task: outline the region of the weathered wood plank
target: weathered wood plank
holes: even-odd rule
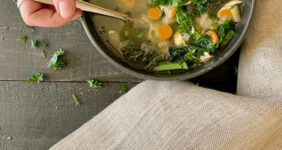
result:
[[[34,33],[31,29],[27,29],[20,16],[19,11],[12,0],[0,0],[0,71],[1,69],[0,80],[25,80],[28,76],[37,72],[48,73],[48,81],[83,81],[89,78],[96,78],[105,81],[141,81],[141,80],[124,73],[123,73],[113,66],[97,52],[88,39],[79,21],[74,21],[68,25],[57,28],[36,28]],[[55,51],[60,48],[63,48],[66,52],[67,67],[63,70],[55,72],[47,68],[47,63]],[[43,59],[41,55],[41,48],[35,49],[31,48],[30,39],[35,39],[47,42],[49,46],[46,50],[47,58]],[[26,44],[21,43],[17,39],[19,35],[26,35],[28,39]]]
[[[1,81],[0,86],[0,149],[19,150],[33,150],[46,149],[79,127],[98,113],[110,104],[117,98],[121,96],[119,92],[120,86],[125,85],[128,89],[135,85],[134,83],[105,83],[103,88],[95,89],[90,89],[87,83],[63,82],[45,82],[38,84],[31,84],[29,85],[25,82],[21,82]],[[77,96],[78,100],[83,104],[79,106],[76,106],[72,96],[74,92]],[[8,140],[9,136],[12,139]]]

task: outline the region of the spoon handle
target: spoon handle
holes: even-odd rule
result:
[[[76,0],[76,7],[79,8],[84,11],[91,12],[112,17],[120,19],[124,21],[129,21],[130,19],[127,15],[114,11],[100,7],[90,3],[80,0]],[[47,4],[53,5],[52,0],[33,0],[35,1]]]

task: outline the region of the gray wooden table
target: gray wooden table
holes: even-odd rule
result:
[[[27,28],[20,16],[19,11],[11,0],[0,0],[0,150],[32,150],[47,149],[51,146],[86,122],[110,104],[121,95],[119,91],[121,85],[125,85],[129,89],[135,85],[142,81],[142,80],[121,72],[106,61],[94,48],[89,41],[79,21],[74,21],[68,25],[58,28],[35,28],[35,31]],[[232,92],[236,91],[236,77],[233,72],[233,66],[236,61],[228,61],[226,67],[221,67],[207,75],[191,80],[194,82],[217,89]],[[60,71],[53,71],[47,67],[47,63],[54,52],[60,48],[64,48],[66,55],[67,67]],[[35,39],[48,42],[48,47],[45,51],[47,55],[46,59],[41,57],[41,48],[36,49],[31,48],[30,39]],[[26,80],[31,75],[38,72],[46,74],[45,82],[38,84],[27,84]],[[99,89],[90,89],[88,84],[84,81],[88,79],[96,79],[100,80],[104,83],[104,87]],[[19,35],[26,35],[28,39],[26,44],[21,43],[17,39]],[[76,107],[71,94],[76,94],[82,105]],[[220,71],[221,76],[217,75]],[[221,72],[229,72],[224,74]]]
[[[79,127],[98,113],[120,96],[119,91],[121,85],[125,85],[128,89],[137,84],[141,80],[121,72],[106,61],[94,48],[90,43],[85,34],[80,22],[75,21],[63,27],[57,28],[35,28],[34,32],[26,27],[21,18],[18,10],[11,0],[0,0],[0,102],[0,149],[18,150],[47,149],[64,137]],[[60,71],[53,71],[47,67],[47,63],[54,52],[59,48],[63,48],[66,54],[67,67]],[[41,49],[35,49],[31,48],[30,39],[35,39],[47,42],[49,46],[45,51],[47,56],[44,60],[41,55]],[[38,72],[46,74],[45,82],[38,84],[27,84],[26,80],[31,75]],[[103,81],[105,87],[98,89],[90,89],[88,84],[84,81],[88,79],[97,79]],[[19,35],[26,35],[28,39],[25,45],[17,40]],[[82,106],[76,107],[71,94],[76,94]]]

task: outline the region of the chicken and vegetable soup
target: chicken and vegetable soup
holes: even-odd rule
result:
[[[119,20],[94,14],[93,18],[95,27],[103,41],[122,59],[129,64],[150,72],[162,72],[186,71],[192,67],[196,67],[208,61],[221,49],[230,41],[235,33],[236,23],[240,22],[240,12],[242,0],[150,0],[146,1],[142,0],[92,0],[93,3],[113,10],[128,14],[133,20],[128,22],[123,22]]]

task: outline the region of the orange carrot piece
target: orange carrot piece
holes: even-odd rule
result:
[[[233,19],[233,15],[231,9],[224,9],[220,11],[218,15],[220,15],[217,17],[222,18],[227,18],[228,20],[232,20]]]
[[[165,24],[161,25],[158,29],[158,34],[159,38],[163,40],[167,40],[172,36],[173,32],[173,30],[171,26],[167,24]]]
[[[126,6],[130,8],[134,6],[134,0],[122,0],[122,1]]]
[[[216,32],[214,31],[209,31],[207,32],[208,36],[212,37],[211,38],[211,41],[213,45],[216,45],[218,43],[219,39],[219,38]]]
[[[149,18],[153,20],[157,20],[161,18],[162,13],[160,9],[156,6],[151,6],[148,10],[148,14]]]

